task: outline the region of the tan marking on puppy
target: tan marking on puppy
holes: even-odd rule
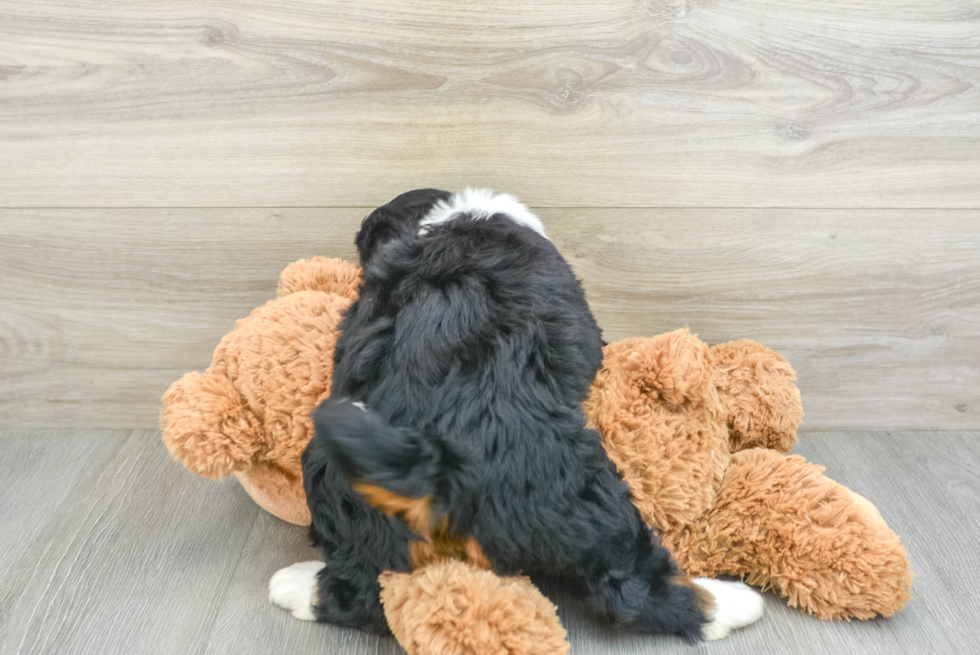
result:
[[[355,491],[363,497],[368,504],[388,515],[402,520],[415,532],[424,538],[428,538],[431,530],[432,512],[432,500],[431,496],[416,498],[401,496],[379,486],[367,483],[355,482],[352,486]]]
[[[362,496],[368,504],[388,515],[403,521],[414,532],[423,539],[409,542],[409,552],[413,565],[417,568],[433,562],[449,559],[468,562],[479,568],[487,570],[491,568],[490,563],[473,537],[464,538],[451,532],[448,525],[448,516],[443,516],[433,528],[432,497],[412,498],[401,496],[383,488],[369,483],[356,482],[352,485],[354,490]]]
[[[401,496],[379,486],[356,481],[352,486],[355,491],[363,497],[368,504],[386,514],[402,521],[422,539],[409,541],[409,554],[415,569],[436,560],[438,556],[433,544],[432,527],[432,496],[417,498]]]
[[[428,564],[439,561],[441,559],[435,551],[431,543],[426,541],[418,540],[409,542],[409,553],[414,571]]]
[[[483,552],[481,548],[474,538],[471,537],[466,540],[465,546],[466,556],[466,561],[475,567],[484,570],[491,570],[492,566],[490,562]]]

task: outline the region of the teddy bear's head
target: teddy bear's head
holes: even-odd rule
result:
[[[286,521],[309,524],[309,516],[302,487],[301,455],[313,432],[311,414],[314,407],[329,395],[333,368],[333,353],[342,314],[356,296],[359,273],[357,267],[344,261],[319,258],[294,263],[282,273],[276,298],[255,310],[220,341],[206,373],[189,373],[170,386],[163,398],[161,421],[163,440],[172,455],[192,472],[215,479],[234,474],[258,504]]]
[[[684,329],[648,338],[632,338],[609,344],[604,351],[604,360],[585,405],[591,425],[601,433],[608,454],[629,485],[636,505],[647,523],[665,531],[689,524],[713,506],[733,453],[756,446],[787,452],[794,443],[803,412],[793,369],[781,355],[753,341],[735,341],[710,347]]]

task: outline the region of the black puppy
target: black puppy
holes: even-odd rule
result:
[[[643,632],[676,634],[688,640],[719,637],[761,615],[761,597],[743,584],[686,579],[643,522],[596,432],[587,428],[582,403],[603,359],[600,332],[571,269],[546,236],[542,223],[512,196],[470,190],[457,194],[428,189],[405,193],[367,216],[356,238],[364,276],[359,299],[346,311],[336,349],[332,396],[315,410],[316,434],[303,455],[304,484],[312,516],[311,536],[326,562],[301,563],[278,572],[270,582],[270,599],[303,618],[375,631],[386,630],[377,579],[382,570],[408,571],[437,554],[481,559],[500,573],[564,569],[585,579],[599,608],[619,625]]]

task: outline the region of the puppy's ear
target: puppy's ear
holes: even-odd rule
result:
[[[402,194],[375,210],[365,218],[355,239],[355,244],[358,249],[362,266],[366,263],[379,246],[395,238],[412,236],[417,233],[419,223],[439,201],[447,200],[451,194],[437,189],[416,189]]]
[[[397,237],[404,232],[406,227],[396,214],[389,210],[387,204],[375,210],[365,218],[355,238],[355,243],[357,247],[362,267],[368,262],[372,254],[376,251],[377,247]]]

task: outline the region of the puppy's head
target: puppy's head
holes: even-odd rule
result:
[[[452,194],[448,192],[436,189],[418,189],[401,194],[386,204],[376,209],[364,219],[355,239],[355,244],[358,249],[362,267],[366,264],[378,247],[393,239],[417,234],[420,222],[438,202],[448,200]]]

